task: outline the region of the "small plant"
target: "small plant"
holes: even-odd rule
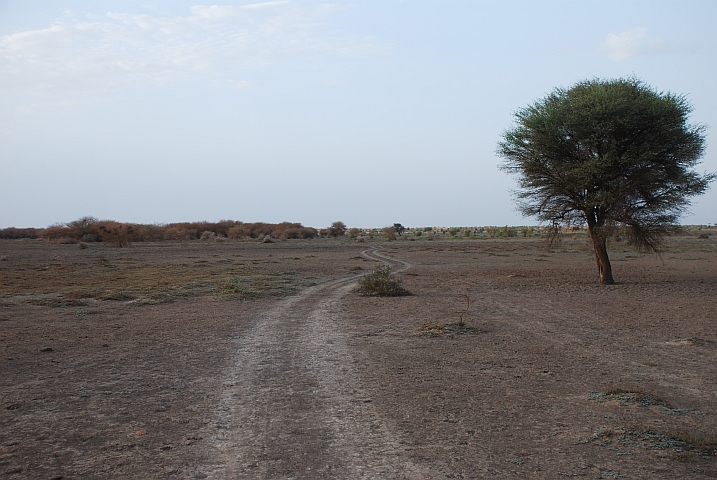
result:
[[[415,230],[417,231],[414,231],[414,236],[417,237],[421,237],[423,232],[419,230]]]
[[[244,298],[254,298],[258,295],[252,289],[239,279],[230,279],[226,281],[226,282],[222,293],[226,295],[238,295]]]
[[[347,233],[348,237],[352,239],[355,239],[359,237],[360,231],[358,228],[350,228]]]
[[[465,298],[466,302],[467,302],[465,310],[461,312],[456,312],[459,313],[459,321],[457,322],[457,326],[462,327],[466,326],[463,318],[464,316],[468,311],[470,307],[472,302],[470,298],[467,293],[468,292],[464,292],[460,297]]]
[[[461,229],[454,227],[448,229],[448,232],[451,237],[458,235]]]
[[[429,321],[417,329],[417,333],[428,336],[441,335],[446,334],[446,326],[440,322]]]
[[[402,285],[400,278],[392,275],[390,266],[382,264],[376,264],[372,272],[360,278],[358,284],[358,290],[361,295],[389,297],[404,296],[411,294]]]

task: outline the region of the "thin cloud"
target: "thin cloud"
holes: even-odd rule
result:
[[[78,20],[67,14],[47,28],[26,31],[0,37],[0,88],[15,90],[101,89],[126,87],[146,82],[162,83],[187,76],[210,73],[232,76],[237,70],[259,65],[265,65],[300,56],[333,55],[359,55],[369,53],[381,48],[368,39],[337,35],[327,25],[336,7],[329,5],[296,5],[287,1],[272,1],[239,6],[192,6],[187,16],[165,17],[118,12]]]
[[[643,27],[640,27],[618,33],[612,33],[608,34],[604,43],[600,46],[599,51],[603,52],[612,60],[617,61],[621,61],[640,56],[651,55],[657,55],[682,51],[689,51],[694,49],[694,47],[669,43],[661,38],[648,36],[648,30]]]

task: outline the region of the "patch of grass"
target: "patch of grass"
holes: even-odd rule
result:
[[[604,402],[604,401],[615,400],[619,401],[621,406],[626,406],[630,404],[636,404],[643,407],[654,406],[658,406],[666,413],[670,415],[681,415],[695,411],[690,408],[685,409],[681,408],[677,408],[668,402],[654,395],[638,390],[627,390],[618,388],[614,388],[603,391],[590,392],[586,395],[594,400]]]
[[[709,435],[695,434],[686,431],[670,430],[665,431],[654,429],[650,426],[638,425],[634,425],[627,427],[602,427],[597,429],[594,434],[594,439],[600,445],[604,446],[614,442],[625,447],[639,447],[657,450],[674,450],[676,460],[686,461],[717,456],[717,437]]]
[[[416,334],[429,337],[462,335],[474,333],[479,333],[479,330],[458,322],[442,323],[433,321],[429,321],[416,329]]]
[[[110,291],[110,292],[102,294],[96,297],[98,300],[121,301],[127,301],[136,299],[137,297],[133,294],[121,291]]]
[[[129,258],[109,260],[98,256],[94,261],[86,263],[64,263],[22,264],[5,269],[0,276],[0,301],[7,304],[28,303],[52,307],[85,306],[85,299],[91,298],[107,301],[131,301],[135,306],[163,303],[181,298],[207,295],[230,294],[226,279],[240,279],[251,291],[254,296],[287,294],[307,282],[293,272],[273,272],[256,265],[238,265],[218,260],[213,264],[203,261],[188,263],[151,263]]]
[[[358,282],[358,292],[362,295],[371,296],[392,297],[412,295],[402,285],[401,279],[391,274],[391,270],[390,266],[383,264],[375,264],[372,272],[361,277]]]
[[[697,337],[689,337],[685,338],[677,338],[667,342],[668,344],[675,345],[694,345],[703,346],[708,343],[712,343],[711,341],[707,340]]]

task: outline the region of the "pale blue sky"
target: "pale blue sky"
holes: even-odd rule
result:
[[[708,149],[699,171],[717,171],[717,154],[712,144],[717,126],[717,2],[709,1],[464,1],[380,1],[323,3],[297,0],[260,3],[229,1],[213,6],[188,1],[0,0],[0,227],[45,226],[90,215],[105,219],[144,223],[230,219],[268,222],[295,221],[319,228],[339,219],[351,226],[381,226],[398,222],[408,226],[530,224],[515,209],[511,195],[516,181],[496,168],[501,160],[494,154],[501,132],[511,125],[512,113],[555,88],[593,77],[637,76],[655,88],[687,95],[694,106],[693,122],[708,124]],[[696,200],[684,223],[717,223],[717,186]]]

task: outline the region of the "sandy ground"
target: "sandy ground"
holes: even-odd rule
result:
[[[578,235],[553,248],[536,239],[451,240],[356,244],[341,240],[290,241],[271,244],[238,243],[138,244],[122,249],[96,244],[88,248],[23,241],[0,241],[0,475],[10,478],[716,478],[717,394],[716,387],[717,241],[692,237],[673,238],[662,257],[636,255],[619,243],[610,249],[617,286],[599,287],[594,261],[584,238]],[[412,296],[393,298],[361,297],[354,290],[357,276],[370,270],[379,255],[393,260]],[[454,323],[465,306],[464,293],[475,301],[463,318],[470,328],[465,334],[420,331],[426,323]]]

